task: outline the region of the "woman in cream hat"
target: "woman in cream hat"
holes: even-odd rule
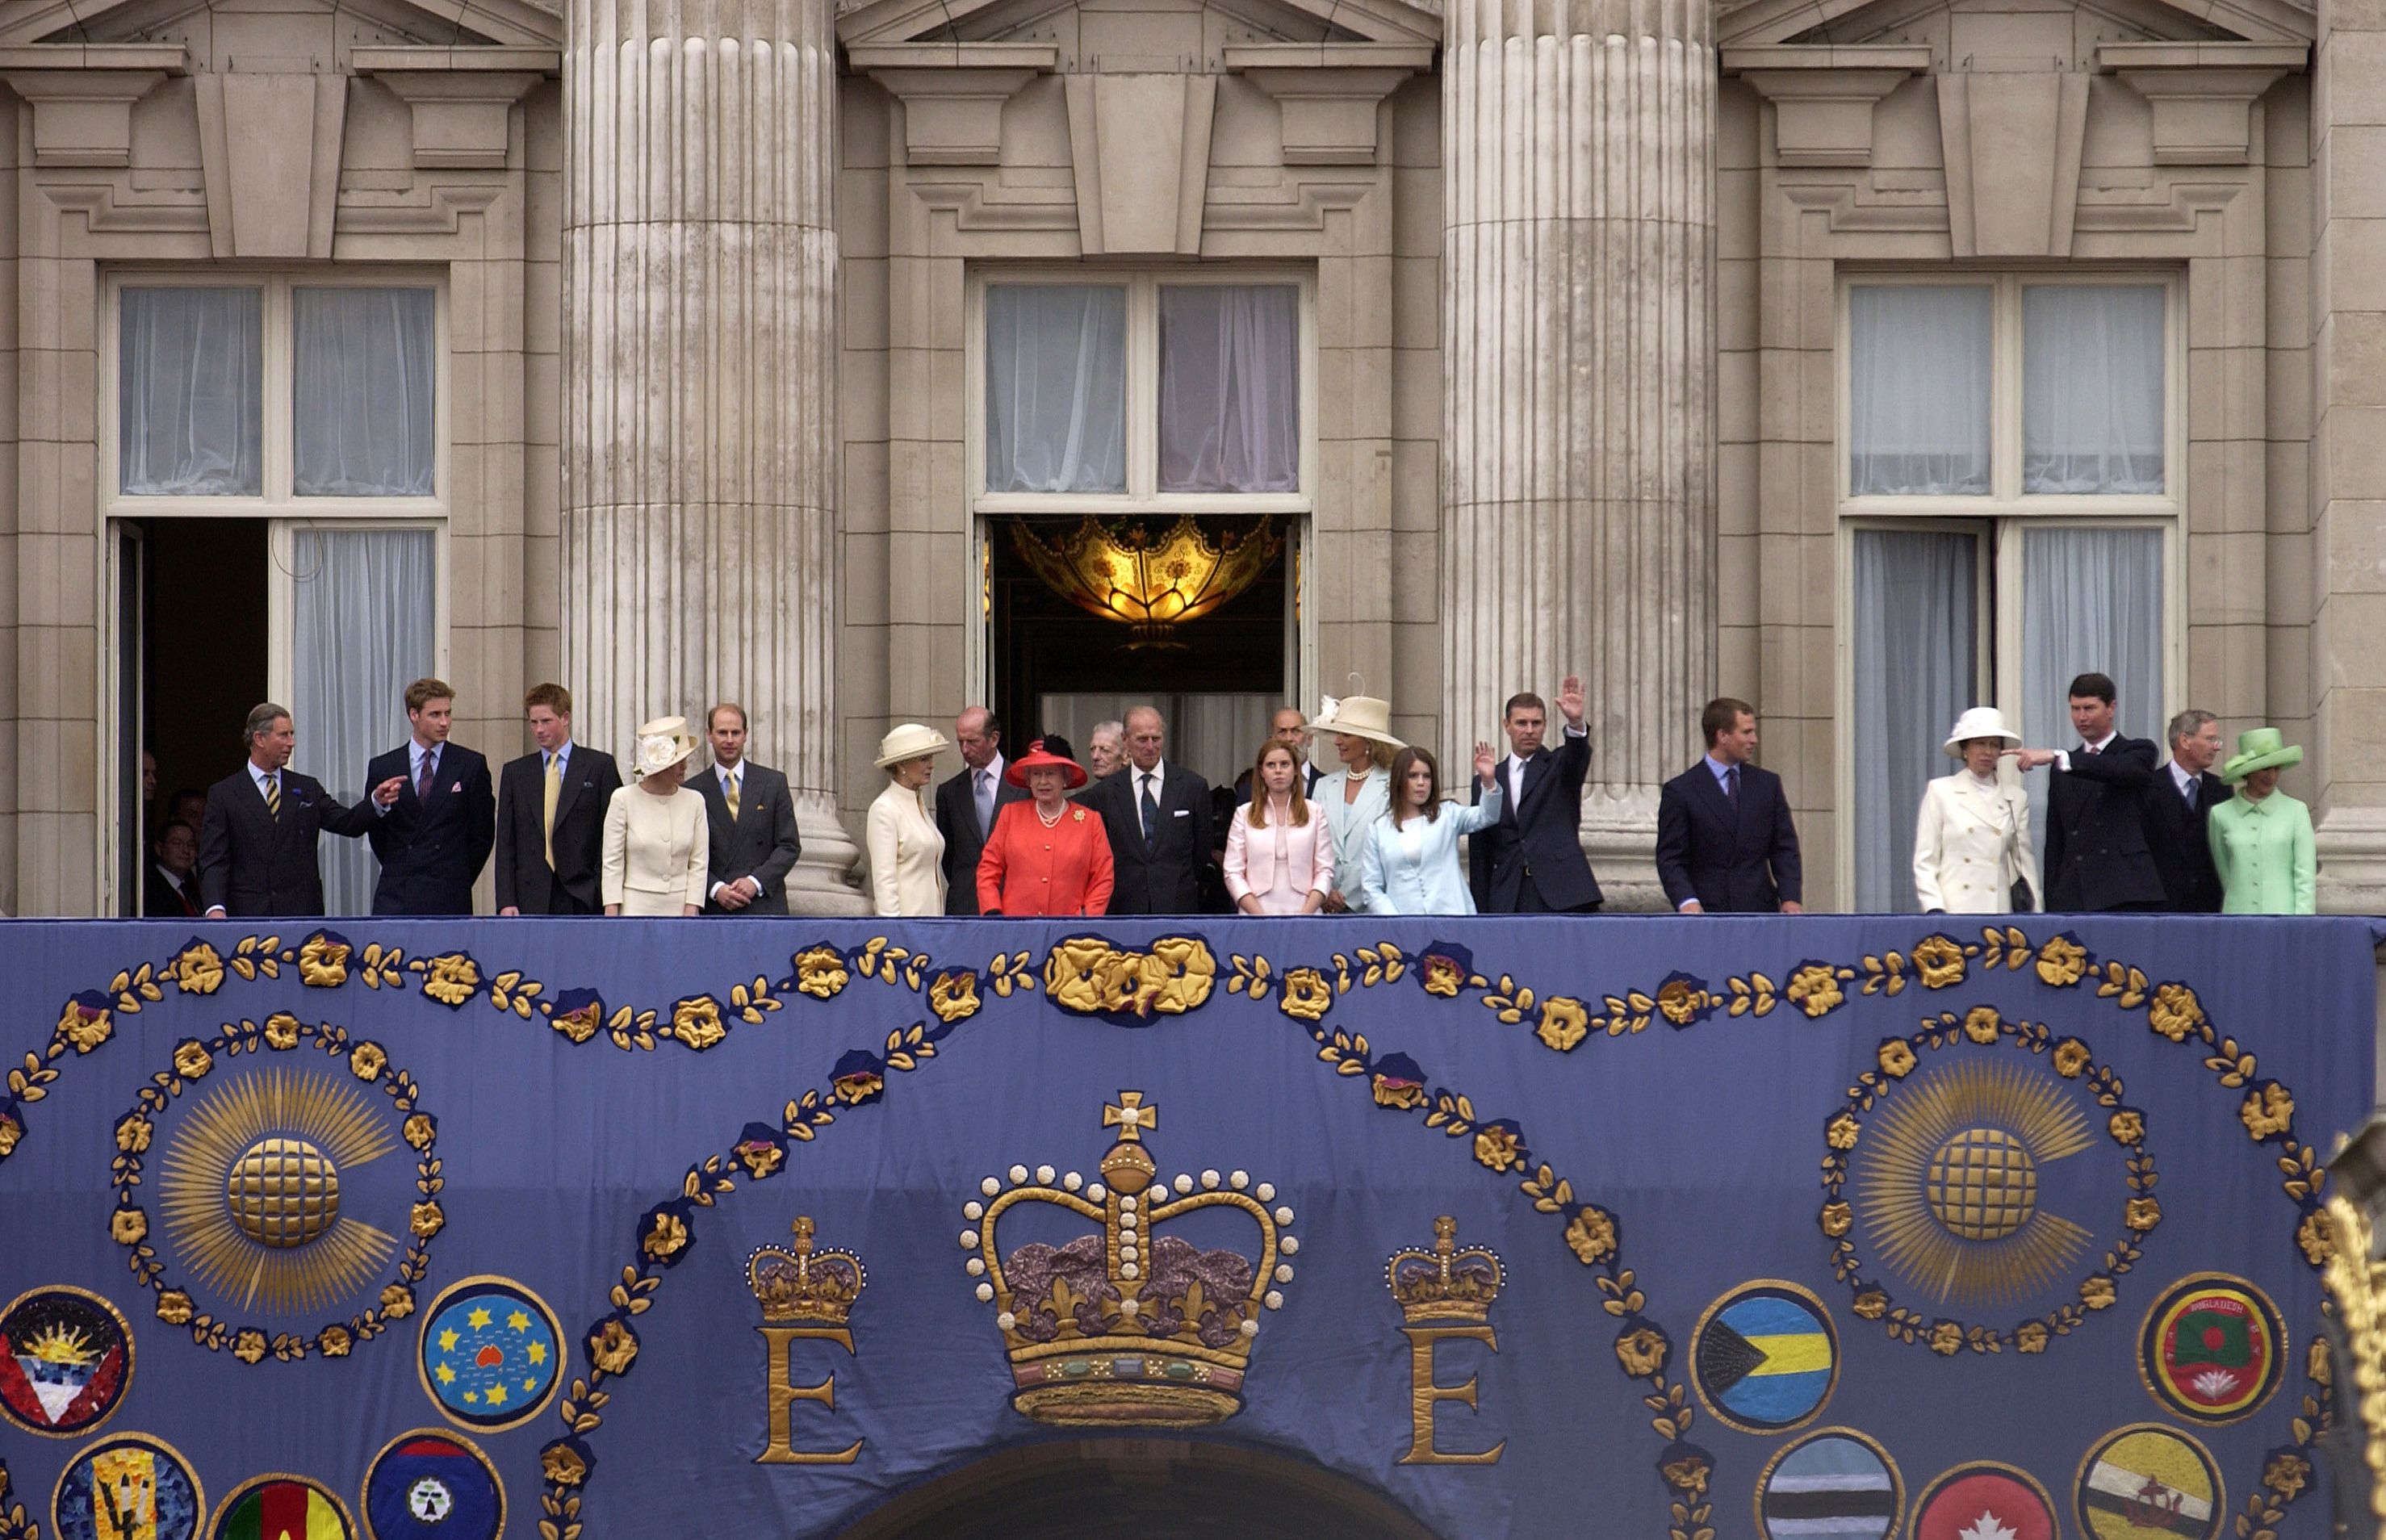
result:
[[[950,745],[937,731],[917,723],[904,723],[883,736],[874,763],[887,773],[887,784],[869,807],[864,825],[874,910],[881,917],[938,916],[944,912],[946,883],[941,865],[946,844],[922,795],[933,776],[936,756]]]
[[[1309,799],[1325,812],[1334,849],[1334,885],[1324,905],[1326,913],[1364,912],[1362,870],[1373,824],[1385,816],[1390,806],[1391,778],[1389,770],[1394,755],[1406,745],[1390,732],[1388,701],[1353,695],[1337,700],[1328,697],[1321,715],[1307,725],[1312,733],[1330,733],[1344,768],[1320,778]]]
[[[2316,914],[2316,852],[2313,828],[2306,805],[2277,790],[2279,772],[2302,761],[2303,748],[2285,745],[2279,729],[2265,727],[2240,734],[2239,752],[2220,766],[2221,778],[2237,786],[2237,795],[2210,808],[2206,835],[2224,894],[2221,912],[2234,914]]]
[[[1976,707],[1961,714],[1942,747],[1948,756],[1962,761],[1959,770],[1928,783],[1916,820],[1912,867],[1917,899],[1925,912],[2003,913],[2038,908],[2039,876],[2028,828],[2027,797],[2018,785],[1998,775],[2003,756],[2021,742],[1994,707]]]
[[[682,784],[687,761],[699,745],[681,716],[651,720],[638,729],[633,762],[634,783],[613,793],[605,818],[600,894],[608,915],[650,916],[696,916],[705,901],[710,841],[704,797]]]

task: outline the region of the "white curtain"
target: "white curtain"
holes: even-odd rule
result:
[[[1124,491],[1125,289],[1118,286],[996,285],[986,290],[986,490],[990,492],[1087,493]]]
[[[1992,291],[1987,286],[1863,285],[1850,292],[1851,403],[1851,491],[1853,495],[1987,495],[1990,490]]]
[[[119,485],[123,494],[155,495],[258,495],[261,492],[261,291],[250,288],[127,288],[121,292],[119,336]]]
[[[344,496],[391,495],[429,496],[433,489],[434,296],[429,288],[297,288],[294,294],[294,491],[300,495]]]
[[[2154,285],[2103,286],[2040,285],[2024,290],[2024,491],[2034,494],[2160,494],[2164,488],[2164,289]]]
[[[1221,694],[1136,695],[1049,694],[1041,696],[1037,707],[1042,729],[1067,735],[1081,765],[1087,761],[1092,726],[1102,720],[1123,720],[1128,708],[1148,704],[1161,712],[1168,729],[1163,759],[1200,774],[1212,784],[1231,787],[1237,776],[1250,768],[1269,731],[1269,717],[1283,701],[1270,694]]]
[[[1911,872],[1915,817],[1927,782],[1955,768],[1941,751],[1945,733],[1963,709],[1979,703],[1977,612],[1978,541],[1971,532],[1859,529],[1853,531],[1853,795],[1854,908],[1862,912],[1915,912],[1918,908]]]
[[[2159,529],[2031,527],[2023,531],[2023,719],[2017,728],[2032,746],[2068,748],[2078,743],[2068,715],[2068,684],[2080,672],[2103,672],[2116,683],[2118,732],[2161,743],[2165,718],[2163,536]],[[2029,792],[2033,832],[2043,853],[2047,773],[2022,777]]]
[[[401,696],[408,682],[433,673],[435,658],[435,535],[429,530],[301,530],[294,532],[293,709],[298,736],[292,764],[320,780],[334,796],[350,803],[369,793],[362,777],[372,755],[406,743],[409,731]],[[327,835],[320,845],[328,914],[367,914],[378,870],[366,841]]]
[[[1291,284],[1247,287],[1172,285],[1160,289],[1159,489],[1163,492],[1286,492],[1299,490],[1299,290]]]

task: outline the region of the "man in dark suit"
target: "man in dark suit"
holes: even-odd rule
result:
[[[382,811],[369,836],[381,869],[373,898],[373,914],[390,916],[454,916],[472,913],[472,888],[496,838],[494,793],[486,759],[474,750],[449,743],[454,690],[443,681],[425,677],[408,685],[404,697],[411,735],[408,745],[376,757],[368,766],[367,784],[380,784],[396,776],[403,782],[397,799]]]
[[[785,879],[799,857],[800,847],[789,784],[783,772],[746,760],[747,716],[741,705],[725,702],[713,707],[708,718],[708,735],[714,763],[688,783],[706,798],[710,839],[706,914],[786,915]]]
[[[572,741],[571,695],[562,685],[543,682],[524,695],[526,720],[537,749],[505,765],[501,775],[495,882],[498,915],[595,915],[598,912],[603,824],[611,795],[622,785],[614,758],[606,752],[578,745]]]
[[[1200,912],[1200,872],[1212,855],[1212,803],[1209,784],[1198,774],[1163,761],[1165,725],[1158,710],[1140,705],[1125,713],[1127,766],[1082,795],[1079,801],[1101,815],[1112,852],[1114,885],[1108,911],[1111,915],[1171,915]]]
[[[1553,752],[1543,745],[1548,707],[1537,694],[1520,693],[1507,701],[1502,722],[1513,749],[1498,770],[1503,800],[1499,820],[1469,840],[1470,881],[1478,909],[1489,913],[1595,912],[1604,899],[1579,843],[1581,793],[1591,754],[1584,721],[1585,704],[1580,678],[1569,675],[1563,682],[1557,704],[1565,720],[1562,747]],[[1473,780],[1474,802],[1481,801],[1482,783]]]
[[[2234,794],[2210,769],[2224,745],[2215,713],[2191,708],[2173,718],[2166,730],[2173,758],[2155,775],[2144,799],[2143,826],[2171,913],[2217,913],[2224,896],[2207,840],[2207,816],[2212,808]]]
[[[1802,892],[1800,852],[1792,818],[1779,776],[1750,763],[1759,740],[1754,708],[1744,701],[1723,696],[1706,706],[1701,722],[1709,747],[1700,762],[1664,784],[1661,792],[1655,855],[1657,872],[1669,901],[1682,913],[1801,913]]]
[[[965,763],[962,770],[937,785],[934,816],[945,844],[943,868],[947,882],[946,914],[970,916],[977,915],[976,873],[985,845],[1001,806],[1028,798],[1028,792],[1005,781],[999,720],[985,707],[970,707],[956,718],[955,741]]]
[[[2044,866],[2049,913],[2163,909],[2166,895],[2144,829],[2144,796],[2155,779],[2158,753],[2154,742],[2120,736],[2115,724],[2116,692],[2113,680],[2101,672],[2078,675],[2068,687],[2069,712],[2081,744],[2074,750],[2017,749],[2012,751],[2023,770],[2052,765]]]
[[[208,789],[200,838],[197,879],[206,917],[320,917],[325,909],[317,850],[318,834],[324,832],[352,838],[368,833],[377,820],[376,808],[396,801],[401,788],[396,778],[375,785],[369,799],[350,807],[338,802],[313,778],[286,768],[296,739],[289,711],[269,702],[251,708],[244,732],[249,757],[243,770]]]
[[[1291,749],[1300,770],[1304,796],[1312,796],[1324,773],[1310,759],[1311,738],[1305,715],[1298,707],[1287,706],[1277,708],[1271,718],[1270,738]],[[1237,776],[1233,790],[1234,806],[1248,806],[1251,798],[1252,770],[1247,766]]]
[[[149,918],[195,918],[200,915],[195,873],[198,845],[196,831],[185,822],[169,821],[160,832],[153,848],[153,863],[145,876],[143,913]]]

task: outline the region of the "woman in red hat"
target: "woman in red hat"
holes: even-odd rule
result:
[[[1099,916],[1104,914],[1113,888],[1112,858],[1100,814],[1068,799],[1066,793],[1087,783],[1087,772],[1073,760],[1067,741],[1049,735],[1031,745],[1026,754],[1006,767],[1004,779],[1031,792],[1031,799],[1002,806],[979,863],[976,883],[981,914],[1012,916]]]

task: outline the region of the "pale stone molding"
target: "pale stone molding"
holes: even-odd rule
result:
[[[1059,51],[1051,44],[976,43],[874,44],[848,50],[852,67],[864,71],[903,103],[905,163],[923,166],[995,166],[1000,160],[1002,108],[1035,75],[1055,69]]]
[[[1727,48],[1721,53],[1722,73],[1738,76],[1775,106],[1777,164],[1786,167],[1866,168],[1873,162],[1874,106],[1912,76],[1928,73],[1932,60],[1928,45],[1841,46]]]
[[[1430,68],[1433,49],[1418,44],[1237,45],[1224,49],[1225,66],[1249,79],[1280,105],[1285,165],[1372,165],[1377,157],[1379,109],[1384,99],[1411,75]]]
[[[346,103],[347,78],[338,74],[207,73],[195,78],[201,156],[213,254],[220,258],[327,259],[331,257]]]
[[[2310,50],[2303,44],[2105,44],[2096,51],[2099,69],[2111,71],[2151,105],[2154,164],[2159,165],[2245,165],[2252,159],[2252,105],[2291,69],[2302,69]]]
[[[835,201],[839,137],[836,41],[823,0],[787,0],[724,7],[631,6],[573,0],[565,40],[559,663],[578,696],[583,740],[622,752],[642,720],[678,713],[699,724],[711,702],[739,700],[748,713],[752,757],[788,775],[803,848],[785,894],[797,913],[863,913],[849,873],[860,853],[836,818],[838,574],[838,242]]]
[[[869,0],[842,10],[836,20],[837,36],[848,49],[887,44],[905,44],[933,38],[948,47],[953,40],[985,41],[1052,10],[1051,0]],[[1321,30],[1329,40],[1436,45],[1443,34],[1438,4],[1412,5],[1394,0],[1207,0],[1214,7],[1263,31],[1299,40],[1307,30]]]
[[[2089,78],[2080,72],[1942,74],[1935,78],[1947,187],[1949,226],[1953,257],[2067,257],[2071,253],[2089,94]]]
[[[132,107],[170,75],[182,75],[188,68],[184,49],[178,44],[103,46],[44,44],[0,48],[0,75],[32,108],[32,164],[37,168],[122,168],[131,165]]]
[[[1064,81],[1081,246],[1084,255],[1199,255],[1218,80],[1213,75],[1156,74],[1071,75]]]
[[[413,121],[413,165],[419,169],[504,169],[509,156],[512,106],[543,80],[559,74],[560,56],[555,48],[523,47],[450,48],[398,46],[354,49],[350,62],[357,74],[372,77],[408,105]]]
[[[344,0],[337,8],[325,0],[324,9],[342,8],[410,36],[434,37],[465,44],[486,44],[556,46],[562,19],[533,0],[438,0],[433,5],[416,5],[405,0]],[[97,49],[159,19],[149,0],[11,0],[0,23],[0,45],[42,44]]]
[[[1715,24],[1719,44],[1727,48],[1787,44],[1827,26],[1839,36],[1864,36],[1870,26],[1885,30],[1911,18],[1918,9],[1934,8],[1943,0],[1749,0],[1724,7]],[[2292,0],[2107,0],[2107,6],[2151,31],[2162,31],[2166,24],[2187,32],[2219,27],[2254,42],[2312,42],[2317,34],[2314,10]]]
[[[1550,693],[1567,673],[1584,677],[1593,755],[1585,800],[1585,842],[1613,908],[1662,908],[1651,855],[1660,785],[1696,757],[1698,712],[1715,686],[1715,63],[1704,4],[1556,8],[1563,31],[1548,32],[1549,11],[1488,0],[1452,0],[1443,65],[1443,353],[1440,616],[1442,732],[1450,750],[1489,732],[1507,694],[1526,688]]]

